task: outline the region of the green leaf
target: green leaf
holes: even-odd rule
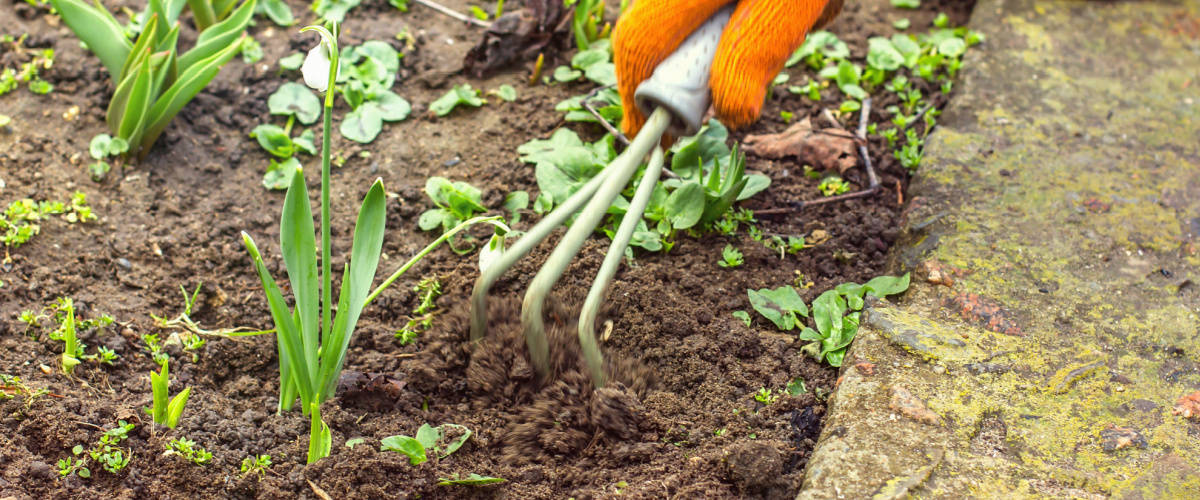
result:
[[[952,58],[960,56],[965,53],[967,46],[966,42],[962,38],[954,37],[953,38],[949,38],[938,43],[937,48],[938,53]]]
[[[51,0],[52,5],[67,25],[101,61],[108,71],[113,82],[119,82],[121,78],[121,70],[133,47],[124,35],[124,30],[112,17],[97,0],[94,8],[78,0]]]
[[[441,486],[456,485],[477,486],[505,482],[506,480],[502,478],[498,478],[471,473],[464,479],[457,479],[457,474],[455,479],[440,478],[437,484]]]
[[[919,0],[890,0],[893,7],[904,9],[916,9],[920,7],[921,1]]]
[[[891,39],[893,45],[904,58],[904,67],[911,68],[916,65],[922,52],[920,44],[914,40],[911,36],[903,34],[894,34]]]
[[[839,293],[835,290],[828,290],[812,302],[812,316],[818,331],[822,337],[827,338],[841,330],[843,325],[843,318],[846,308],[846,304]]]
[[[264,175],[262,183],[265,188],[273,190],[281,190],[286,189],[291,185],[294,175],[300,166],[299,160],[294,157],[291,157],[282,162],[277,162],[271,158],[269,168]]]
[[[383,120],[379,106],[373,102],[368,102],[345,115],[340,126],[340,131],[344,137],[364,144],[372,142],[382,130]]]
[[[327,21],[331,21],[337,23],[342,23],[348,11],[360,4],[362,0],[319,0],[319,2],[314,2],[314,9],[318,16]]]
[[[152,392],[152,409],[151,413],[153,421],[158,424],[165,424],[168,406],[169,372],[168,364],[164,363],[159,373],[151,372]]]
[[[685,182],[668,197],[665,206],[668,219],[675,229],[685,229],[693,227],[700,219],[704,212],[705,204],[704,190],[699,184],[692,182]]]
[[[752,322],[750,315],[745,311],[740,310],[732,312],[732,316],[740,320],[748,327],[750,327]]]
[[[315,135],[311,129],[307,129],[299,136],[292,139],[292,141],[298,151],[303,151],[311,155],[317,155],[317,150],[314,143]]]
[[[868,40],[869,46],[867,61],[870,66],[887,71],[893,71],[899,69],[904,62],[904,57],[889,39],[881,37],[873,37]]]
[[[430,231],[442,226],[443,224],[443,220],[449,217],[453,218],[449,211],[441,208],[434,208],[426,211],[422,213],[418,221],[418,225],[422,231]]]
[[[445,428],[452,428],[460,430],[460,435],[453,441],[448,444],[445,450],[439,453],[439,458],[444,458],[452,454],[464,445],[469,439],[473,435],[472,431],[464,426],[455,424],[443,424],[439,429],[440,438],[445,435]],[[418,439],[420,439],[420,432],[418,432]]]
[[[433,176],[427,179],[425,189],[426,194],[439,206],[444,207],[448,205],[448,193],[454,190],[453,183],[444,177],[437,176]]]
[[[243,62],[248,65],[255,64],[263,58],[263,51],[261,46],[258,41],[252,38],[247,38],[242,45],[241,53]]]
[[[500,86],[496,93],[501,99],[507,102],[511,102],[515,101],[517,97],[517,93],[514,87],[506,84]]]
[[[166,418],[166,423],[167,427],[172,429],[176,428],[185,406],[190,396],[191,388],[187,387],[181,392],[173,398],[168,406]]]
[[[185,73],[195,65],[200,64],[216,55],[223,53],[231,47],[240,47],[241,39],[254,11],[256,0],[246,0],[235,11],[222,21],[217,23],[201,32],[194,47],[179,57],[178,63],[179,71]]]
[[[215,77],[222,66],[236,54],[241,44],[234,43],[222,51],[204,60],[197,62],[185,71],[180,66],[182,74],[156,101],[150,111],[147,127],[142,136],[139,155],[143,156],[177,113]]]
[[[363,200],[354,229],[350,261],[345,270],[338,301],[337,314],[330,336],[324,340],[321,352],[321,377],[325,398],[332,397],[344,364],[346,351],[352,339],[356,325],[372,286],[378,266],[385,232],[386,210],[386,196],[382,180],[377,179]]]
[[[879,276],[869,281],[864,286],[868,294],[882,299],[889,295],[893,295],[901,293],[908,289],[910,282],[910,274],[906,273],[903,277]]]
[[[439,428],[435,428],[426,423],[418,429],[415,438],[426,450],[434,447],[443,434]]]
[[[735,201],[741,201],[747,199],[769,187],[771,183],[770,178],[759,174],[754,174],[746,176],[747,181]]]
[[[271,114],[288,116],[293,114],[302,123],[306,125],[312,124],[320,117],[321,105],[319,98],[305,85],[295,82],[285,82],[268,99],[268,107]]]
[[[480,107],[486,102],[478,97],[478,91],[472,89],[469,84],[463,84],[456,86],[440,98],[431,103],[429,109],[434,112],[437,116],[446,116],[455,109],[458,105],[465,105],[475,107]]]
[[[546,192],[540,192],[535,199],[533,207],[534,212],[538,214],[546,214],[553,210],[554,204],[553,196]]]
[[[302,402],[313,401],[314,391],[310,383],[312,376],[304,359],[303,344],[300,333],[275,280],[271,277],[253,240],[247,233],[242,232],[243,241],[251,257],[264,288],[273,320],[276,326],[276,335],[280,351],[281,366],[287,360],[287,377],[291,379],[294,388],[300,395]]]
[[[849,47],[835,35],[824,30],[810,33],[802,44],[785,63],[785,67],[791,67],[819,52],[825,57],[835,59],[843,59],[850,56]]]
[[[545,154],[576,147],[583,147],[584,143],[575,132],[567,128],[560,128],[552,134],[550,139],[543,140],[537,139],[532,140],[518,147],[517,152],[522,155],[521,160],[528,163],[537,163],[546,159]]]
[[[394,451],[402,453],[409,457],[411,465],[417,465],[427,461],[425,448],[422,444],[412,437],[398,435],[384,438],[381,442],[381,451]]]
[[[893,21],[893,27],[898,30],[907,30],[911,25],[911,21],[907,18],[903,18]]]
[[[528,208],[529,204],[529,194],[525,191],[515,191],[507,195],[503,207],[503,208],[511,213],[510,224],[516,224],[520,219],[520,215],[519,211]]]
[[[388,122],[401,121],[408,117],[411,111],[411,106],[409,102],[393,92],[389,91],[385,91],[376,98],[374,102],[378,108],[381,119]]]
[[[332,443],[332,438],[329,426],[322,421],[320,413],[320,404],[316,402],[312,402],[310,408],[311,417],[310,434],[310,440],[307,461],[309,465],[329,455]]]
[[[271,124],[263,124],[258,126],[251,132],[250,137],[257,139],[258,143],[270,154],[279,158],[284,159],[290,158],[295,151],[295,146],[282,127]]]
[[[400,57],[398,52],[388,43],[378,40],[368,40],[354,49],[360,54],[374,58],[376,63],[380,64],[386,73],[394,73],[400,70]]]
[[[264,13],[274,22],[278,25],[285,27],[293,25],[295,22],[293,14],[291,10],[283,0],[261,0],[255,11]]]
[[[796,314],[807,317],[810,312],[792,286],[784,286],[776,289],[746,290],[753,308],[776,325],[781,330],[792,330],[797,324]]]
[[[589,66],[584,72],[585,77],[598,85],[607,86],[616,85],[617,81],[615,70],[615,65],[612,63],[604,62]]]
[[[130,77],[134,78],[117,131],[117,136],[125,139],[132,144],[137,144],[141,142],[141,137],[145,128],[146,118],[155,97],[151,95],[152,77],[149,57],[143,61],[139,70]]]
[[[567,66],[558,66],[553,73],[554,80],[558,82],[569,82],[574,81],[583,76],[583,71],[575,70]]]
[[[285,197],[280,224],[280,243],[284,265],[288,275],[295,300],[296,315],[299,319],[297,325],[303,346],[302,357],[310,374],[316,374],[318,369],[317,354],[321,338],[320,298],[321,294],[316,256],[317,252],[314,222],[303,169],[297,169]],[[311,380],[309,386],[316,387],[315,380]]]
[[[278,63],[281,69],[287,71],[299,70],[301,67],[305,58],[305,54],[301,52],[296,52],[280,59]],[[268,0],[268,2],[274,1],[279,2],[282,0]]]
[[[102,160],[109,155],[109,148],[112,138],[107,134],[98,134],[90,140],[89,149],[89,153],[92,158],[96,160]]]

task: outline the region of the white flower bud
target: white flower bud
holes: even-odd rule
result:
[[[309,51],[305,59],[301,68],[303,79],[306,85],[320,92],[327,91],[330,74],[330,45],[323,40]]]

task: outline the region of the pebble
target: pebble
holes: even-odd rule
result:
[[[123,258],[118,258],[117,260],[117,264],[123,268],[127,270],[131,270],[132,268],[132,264],[127,259]]]

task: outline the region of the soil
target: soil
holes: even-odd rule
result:
[[[682,237],[670,254],[639,253],[615,278],[598,331],[612,330],[603,346],[613,384],[594,392],[579,354],[572,321],[608,242],[592,239],[560,281],[547,308],[555,375],[546,385],[533,378],[517,319],[521,295],[551,247],[550,241],[505,276],[491,291],[491,336],[472,356],[466,345],[466,300],[477,273],[477,260],[442,249],[428,256],[364,312],[347,356],[344,392],[321,407],[334,439],[331,456],[305,467],[309,421],[296,412],[277,415],[278,361],[273,337],[213,338],[194,356],[171,345],[172,393],[193,387],[178,429],[155,428],[141,408],[150,404],[149,374],[156,366],[143,349],[142,334],[169,336],[150,316],[175,316],[184,307],[179,288],[203,285],[191,317],[207,328],[271,328],[265,297],[239,237],[242,230],[254,235],[276,277],[283,276],[276,225],[284,194],[261,188],[268,155],[246,134],[269,118],[266,97],[296,73],[281,74],[273,61],[314,44],[315,37],[259,19],[252,29],[266,56],[253,66],[236,59],[177,117],[143,163],[114,170],[102,184],[89,180],[87,146],[93,135],[107,132],[102,117],[113,89],[102,66],[57,19],[21,0],[0,0],[7,35],[30,33],[30,45],[55,48],[55,65],[41,74],[56,87],[44,97],[22,88],[0,98],[0,107],[14,122],[0,137],[0,199],[66,200],[76,189],[85,192],[100,220],[82,225],[47,219],[33,241],[15,250],[0,279],[0,370],[51,394],[0,403],[0,498],[321,498],[318,488],[332,498],[699,498],[794,497],[838,373],[801,354],[798,340],[759,319],[749,328],[730,313],[750,309],[745,290],[802,282],[805,301],[844,281],[863,282],[884,272],[885,254],[894,240],[907,174],[879,140],[871,140],[872,157],[889,189],[871,198],[761,220],[759,226],[769,234],[808,235],[824,229],[829,240],[784,258],[745,236]],[[439,175],[477,185],[495,214],[511,190],[537,191],[533,169],[517,161],[516,146],[564,126],[554,104],[589,89],[586,84],[528,87],[529,63],[481,81],[460,76],[463,57],[482,32],[419,5],[402,14],[383,1],[371,0],[349,12],[342,44],[378,39],[402,46],[393,36],[406,28],[417,35],[417,46],[406,54],[395,91],[414,103],[413,117],[387,126],[375,143],[364,146],[336,137],[333,144],[345,164],[332,173],[334,276],[340,276],[357,205],[375,177],[382,178],[391,195],[381,275],[388,273],[435,238],[417,229],[416,218],[430,205],[422,191],[426,177]],[[69,378],[56,369],[62,346],[16,319],[22,310],[39,310],[59,296],[74,297],[81,317],[113,316],[117,324],[80,333],[85,345],[110,347],[122,357],[111,368],[85,363]],[[892,21],[906,16],[921,31],[943,10],[955,25],[965,24],[972,2],[926,1],[918,11],[897,11],[885,0],[850,2],[831,29],[864,57],[867,37],[893,34]],[[92,465],[92,478],[60,477],[55,464],[77,445],[89,446],[120,419],[138,424],[124,444],[134,457],[119,475]],[[475,434],[456,454],[413,467],[402,454],[378,451],[381,438],[414,432],[423,423],[464,425]],[[748,158],[748,169],[771,176],[771,188],[741,205],[751,209],[775,208],[817,197],[816,181],[801,174],[797,163]],[[520,98],[436,118],[427,113],[427,104],[465,80],[484,90],[514,84]],[[404,347],[393,337],[420,301],[412,287],[429,276],[444,284],[433,328]],[[782,110],[815,118],[842,100],[831,90],[819,106],[787,92],[776,92],[751,134],[783,131]],[[214,455],[205,468],[162,453],[168,439],[189,437]],[[804,378],[808,392],[763,406],[752,395],[764,386],[779,393],[793,379]],[[472,473],[506,478],[505,484],[483,487],[437,486],[438,479]],[[238,473],[243,457],[268,453],[275,463],[263,480]],[[731,242],[746,254],[743,267],[718,267],[720,249]],[[304,26],[314,20],[306,3],[288,1]],[[572,128],[594,141],[602,131],[573,123]],[[117,1],[107,7],[141,10],[141,2]],[[539,218],[530,211],[516,229],[525,229]],[[185,21],[182,38],[188,43],[196,36]],[[466,1],[443,2],[466,13]],[[312,173],[319,160],[301,157]]]

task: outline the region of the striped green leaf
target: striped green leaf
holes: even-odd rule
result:
[[[120,82],[121,69],[132,50],[132,45],[126,38],[122,27],[97,0],[95,8],[77,0],[51,0],[52,4],[68,27],[76,34],[101,61],[109,72],[113,82]]]

